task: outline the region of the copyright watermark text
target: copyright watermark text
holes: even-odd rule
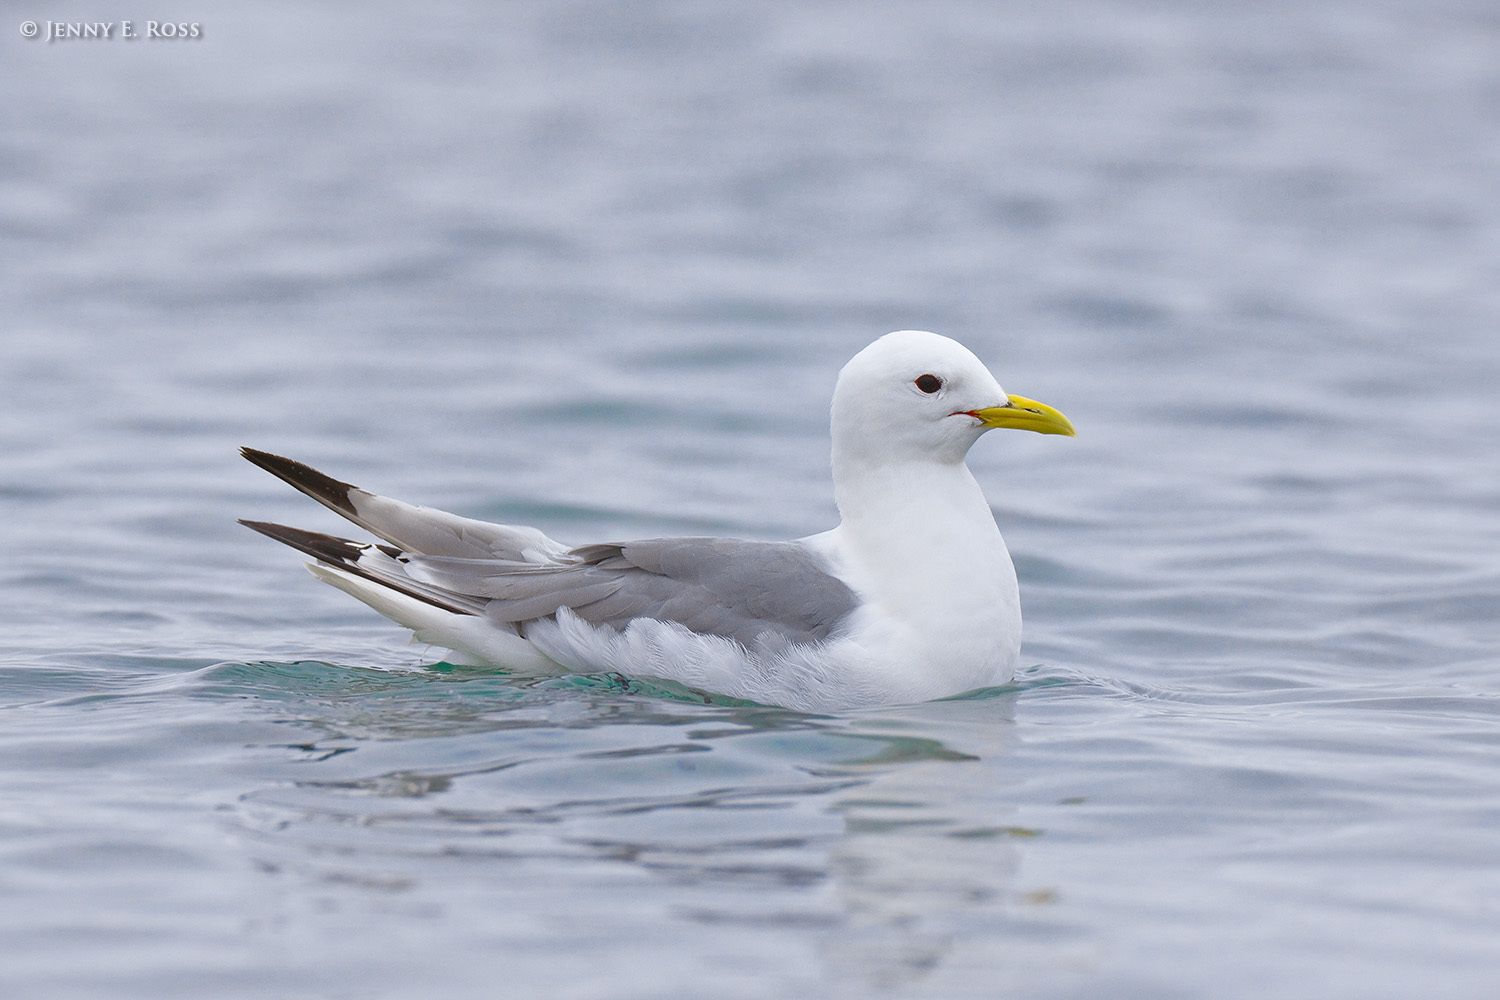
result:
[[[24,20],[19,27],[20,33],[24,38],[44,40],[49,43],[69,41],[158,40],[195,40],[203,37],[203,26],[197,22],[147,20],[85,21]]]

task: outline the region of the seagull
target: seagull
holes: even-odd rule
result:
[[[977,356],[952,339],[924,331],[895,331],[876,340],[848,361],[838,376],[831,407],[832,473],[839,525],[793,542],[712,537],[655,538],[569,547],[533,527],[489,523],[373,494],[281,456],[243,447],[242,456],[382,540],[367,543],[265,522],[239,522],[314,558],[309,571],[413,632],[413,640],[448,650],[451,662],[502,668],[519,674],[608,673],[672,682],[701,692],[806,712],[841,711],[926,701],[1010,682],[1020,653],[1021,619],[1017,574],[985,496],[964,461],[972,444],[994,427],[1074,436],[1069,419],[1048,405],[1006,392]]]

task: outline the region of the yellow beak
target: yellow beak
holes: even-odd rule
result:
[[[966,412],[982,421],[985,426],[993,428],[1009,428],[1033,431],[1038,433],[1077,436],[1073,425],[1061,412],[1046,404],[1018,395],[1009,395],[1007,405],[989,407]]]

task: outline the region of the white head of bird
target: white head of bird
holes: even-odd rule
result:
[[[989,429],[1008,428],[1074,436],[1072,424],[1056,409],[1025,397],[1007,394],[985,365],[969,350],[952,339],[926,331],[897,331],[879,338],[854,356],[841,370],[833,397],[831,426],[834,466],[927,463],[960,464],[971,446]]]

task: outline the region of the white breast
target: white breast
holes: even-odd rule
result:
[[[901,699],[939,697],[1009,681],[1018,661],[1021,627],[1018,586],[1013,563],[978,484],[961,463],[923,469],[918,477],[903,469],[890,474],[871,469],[839,492],[844,520],[837,529],[813,540],[863,601],[850,637],[866,652],[869,669],[887,677]]]

